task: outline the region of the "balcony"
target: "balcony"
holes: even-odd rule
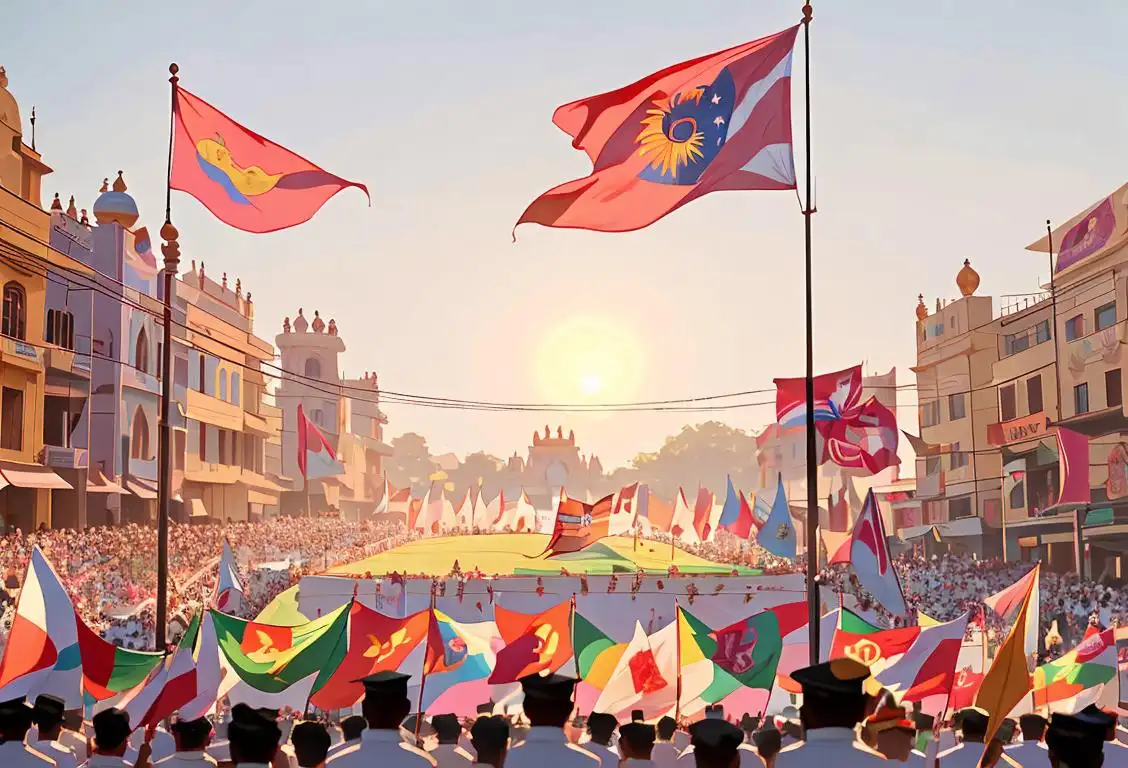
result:
[[[69,469],[79,469],[88,467],[88,450],[81,448],[67,448],[55,446],[44,446],[43,464],[50,467]]]
[[[45,368],[69,374],[82,379],[89,379],[91,372],[91,360],[89,355],[79,354],[60,347],[46,347],[43,351]]]
[[[189,389],[186,393],[186,414],[187,418],[221,428],[238,432],[244,432],[244,413],[241,407],[210,396],[196,390]]]
[[[0,354],[5,365],[11,365],[33,371],[43,371],[42,356],[37,348],[23,341],[8,337],[3,337],[0,341]]]

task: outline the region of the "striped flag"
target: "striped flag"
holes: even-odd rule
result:
[[[543,553],[550,556],[579,551],[587,547],[608,535],[611,520],[613,495],[608,495],[593,504],[588,504],[575,499],[563,498],[558,508],[552,537]]]

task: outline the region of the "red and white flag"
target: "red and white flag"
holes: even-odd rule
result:
[[[911,702],[920,701],[929,696],[950,694],[956,680],[955,670],[968,621],[968,613],[952,621],[923,628],[910,648],[898,659],[877,676],[883,686],[898,694],[899,700]]]
[[[872,490],[868,493],[861,512],[854,525],[851,540],[851,564],[862,587],[880,603],[891,614],[905,616],[907,609],[899,580],[890,554],[882,517]]]
[[[298,465],[300,472],[307,480],[345,474],[344,466],[337,459],[335,450],[313,422],[307,417],[301,404],[297,407]]]
[[[672,706],[676,697],[674,680],[668,680],[659,666],[649,639],[641,623],[636,621],[634,634],[615,667],[592,711],[610,713],[618,718],[634,709],[641,709],[652,714],[662,714]]]

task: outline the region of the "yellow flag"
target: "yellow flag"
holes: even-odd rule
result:
[[[1037,594],[1036,586],[1040,574],[1036,574],[1030,582],[1016,620],[983,679],[975,701],[976,706],[988,712],[989,716],[986,743],[990,741],[1003,721],[1032,689],[1032,679],[1025,649],[1025,639],[1027,624],[1032,608],[1032,596]]]
[[[929,616],[918,610],[917,619],[918,617],[918,625],[922,628],[931,627],[939,625],[941,622],[938,620]]]

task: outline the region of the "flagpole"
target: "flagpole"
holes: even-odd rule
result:
[[[427,653],[424,653],[424,661],[420,681],[420,686],[417,700],[415,729],[414,734],[417,748],[419,744],[419,738],[422,716],[422,704],[426,680],[428,675]],[[430,614],[429,621],[433,623],[436,621],[434,614],[436,603],[436,585],[433,581],[431,588],[430,603]],[[406,595],[407,584],[405,580],[403,587],[404,595]]]
[[[805,110],[806,200],[803,212],[805,227],[805,281],[806,371],[805,385],[806,413],[807,518],[806,523],[807,563],[807,595],[809,618],[809,660],[812,665],[819,663],[819,607],[817,577],[818,498],[818,471],[814,423],[812,277],[812,225],[811,218],[814,213],[812,189],[811,152],[810,48],[809,31],[813,15],[812,5],[808,3],[802,7],[804,36],[805,82]]]
[[[167,173],[166,178],[166,217],[159,234],[165,242],[160,248],[164,258],[163,279],[163,314],[161,376],[161,413],[159,435],[159,473],[157,509],[157,586],[155,628],[155,649],[165,651],[167,640],[168,603],[168,542],[172,484],[172,391],[173,375],[172,332],[175,279],[178,273],[179,257],[178,231],[171,222],[171,182],[178,82],[178,65],[174,62],[169,66],[171,94]]]
[[[682,686],[683,682],[682,677],[681,650],[681,634],[680,627],[681,623],[680,614],[680,605],[676,597],[675,600],[675,640],[676,646],[675,650],[676,666],[676,691],[675,714],[675,721],[680,720],[680,707],[682,695]]]

